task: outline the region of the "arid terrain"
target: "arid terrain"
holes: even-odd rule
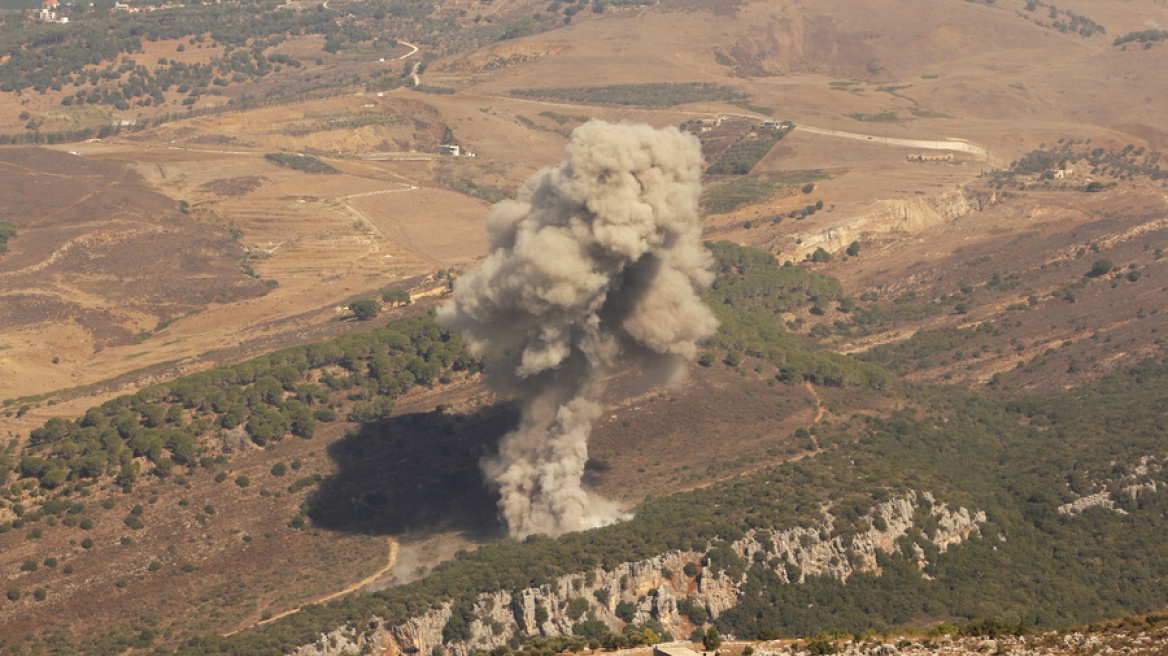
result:
[[[1168,27],[1163,0],[1072,0],[1031,10],[1025,1],[664,0],[582,11],[555,29],[460,49],[401,37],[392,47],[332,54],[316,33],[290,37],[276,49],[306,62],[191,105],[190,116],[74,143],[0,146],[0,218],[19,230],[0,254],[0,434],[18,450],[48,418],[77,418],[92,406],[177,376],[382,325],[385,319],[427,312],[449,295],[449,278],[473,267],[487,252],[485,221],[492,202],[514,193],[533,173],[560,160],[571,129],[590,119],[684,126],[702,140],[707,163],[789,121],[794,127],[742,172],[704,176],[703,236],[758,248],[841,282],[848,301],[799,309],[775,317],[811,343],[878,362],[909,382],[954,382],[1003,397],[1022,397],[1090,382],[1159,352],[1168,323],[1168,178],[1157,174],[1168,145],[1168,42],[1114,44],[1121,34]],[[377,430],[400,438],[366,445],[351,421],[323,424],[312,440],[289,438],[260,447],[229,433],[201,446],[221,459],[169,478],[140,482],[129,493],[111,484],[88,487],[74,522],[49,518],[36,539],[17,529],[0,534],[0,580],[25,596],[0,603],[0,636],[41,640],[129,627],[171,646],[198,634],[227,634],[340,593],[412,580],[454,551],[500,537],[492,495],[483,491],[477,460],[514,420],[514,408],[471,375],[405,393]],[[845,388],[775,384],[778,366],[748,355],[739,366],[696,366],[679,390],[644,389],[628,371],[612,376],[591,444],[589,483],[624,507],[818,452],[813,429],[901,408],[897,398]],[[25,131],[21,111],[62,130],[76,122],[145,121],[185,109],[176,91],[155,107],[61,106],[65,90],[0,92],[0,132]],[[740,96],[668,103],[577,99],[514,90],[660,83],[724,84]],[[422,61],[419,88],[341,84],[317,96],[225,111],[207,109],[284,85],[294,89],[386,67],[405,77]],[[311,488],[339,507],[359,509],[375,487],[409,501],[389,525],[368,526],[344,516],[296,527]],[[448,18],[458,26],[506,25],[546,5],[496,2],[442,2]],[[209,49],[176,40],[148,42],[138,60],[209,61]],[[354,320],[348,304],[404,288],[414,303],[383,310],[374,323]],[[267,154],[307,155],[335,170],[320,174],[280,165]],[[1107,29],[1086,35],[1052,26],[1075,15]],[[1020,167],[1035,150],[1049,154],[1049,167]],[[439,154],[442,145],[459,145],[461,156]],[[0,522],[20,515],[5,503]]]

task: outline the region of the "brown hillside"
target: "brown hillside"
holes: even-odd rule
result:
[[[570,129],[591,117],[673,126],[698,118],[721,124],[699,134],[711,159],[753,133],[764,113],[798,125],[745,175],[708,176],[710,194],[756,179],[770,184],[732,208],[707,212],[704,236],[762,247],[781,259],[838,277],[854,303],[776,317],[826,348],[880,359],[904,379],[955,382],[1010,395],[1066,388],[1138,361],[1162,346],[1168,273],[1168,207],[1161,178],[1077,165],[1058,179],[1034,175],[1013,187],[994,187],[992,174],[1030,152],[1074,141],[1085,150],[1147,149],[1142,164],[1168,148],[1163,102],[1168,44],[1112,46],[1115,36],[1168,24],[1163,4],[1152,0],[1068,0],[1063,8],[1106,26],[1107,34],[1063,34],[1019,0],[734,1],[666,0],[650,6],[582,12],[563,28],[459,53],[424,45],[422,83],[456,90],[440,95],[404,88],[378,93],[351,86],[335,97],[186,119],[134,134],[47,150],[0,149],[0,216],[21,230],[0,262],[0,400],[116,380],[9,411],[5,430],[19,437],[51,416],[75,417],[96,402],[159,379],[371,326],[346,319],[345,304],[395,286],[431,303],[445,292],[438,271],[472,266],[485,250],[486,198],[513,191],[533,172],[559,160]],[[512,408],[468,380],[413,391],[365,437],[343,421],[323,427],[313,442],[289,438],[269,448],[238,448],[226,461],[142,483],[131,493],[94,488],[84,510],[94,529],[45,524],[39,543],[17,530],[0,537],[3,571],[15,588],[48,590],[45,603],[24,600],[0,608],[0,634],[58,630],[77,636],[105,626],[170,629],[169,645],[197,632],[231,631],[345,590],[380,572],[376,586],[410,579],[458,546],[494,536],[493,501],[479,484],[476,460],[506,428]],[[615,375],[592,441],[589,483],[622,504],[701,485],[779,460],[812,456],[818,444],[799,428],[842,426],[856,413],[884,413],[892,401],[847,390],[777,384],[774,367],[747,357],[739,366],[698,367],[679,392],[648,390]],[[583,103],[512,96],[512,89],[710,81],[750,95],[745,103],[703,102],[666,107]],[[502,24],[545,9],[547,4],[458,1],[445,6],[453,22]],[[283,76],[349,75],[381,64],[359,53]],[[316,175],[278,166],[265,153],[310,154],[339,172]],[[336,511],[307,532],[288,526],[310,494]],[[386,573],[387,535],[406,542],[399,569]],[[399,500],[386,525],[363,525],[363,512]],[[281,51],[315,57],[321,39],[289,39]],[[288,490],[294,478],[316,473],[324,477],[315,492]],[[52,555],[63,567],[21,572],[22,561]],[[132,529],[123,520],[136,503],[144,506],[145,529]],[[918,145],[953,138],[972,144],[968,152]],[[456,143],[478,157],[439,157],[443,143]],[[1086,277],[1098,259],[1112,259],[1115,271]],[[941,329],[963,331],[951,344],[929,338]],[[270,467],[300,461],[298,473],[279,476]],[[50,94],[29,101],[46,112],[56,101]],[[819,247],[832,261],[807,263]],[[862,313],[888,318],[857,325]],[[911,159],[951,152],[953,159]]]
[[[233,302],[261,295],[264,288],[259,282],[242,274],[237,263],[244,251],[219,228],[207,225],[177,211],[172,200],[150,189],[140,176],[122,166],[41,149],[0,149],[0,193],[5,199],[0,219],[15,224],[20,232],[0,261],[0,338],[3,344],[0,354],[0,397],[8,398],[77,384],[71,373],[95,351],[131,344],[137,334],[151,330],[161,323],[198,311],[214,303]]]

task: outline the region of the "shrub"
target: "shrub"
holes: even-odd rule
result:
[[[288,493],[295,493],[303,489],[316,483],[317,479],[313,476],[305,476],[292,483],[288,488]]]
[[[816,263],[823,263],[831,261],[832,258],[831,254],[822,247],[818,247],[815,251],[808,255],[807,259]]]
[[[412,300],[408,291],[409,290],[398,289],[383,291],[382,301],[393,306],[402,305],[409,305]]]
[[[574,621],[580,619],[589,609],[589,604],[584,598],[576,597],[570,601],[565,609],[565,613],[569,619]]]
[[[275,164],[303,172],[318,174],[334,174],[339,172],[336,168],[314,157],[306,155],[283,153],[267,153],[264,157]]]
[[[1091,269],[1087,275],[1091,277],[1100,277],[1111,272],[1114,267],[1114,264],[1112,260],[1107,258],[1100,258],[1094,262]]]
[[[356,319],[363,321],[371,320],[376,317],[380,311],[380,305],[378,301],[374,299],[361,299],[350,303],[349,308]]]
[[[708,83],[690,82],[692,83],[666,83],[622,84],[594,87],[515,89],[511,91],[512,95],[545,98],[551,98],[591,104],[600,103],[610,103],[627,105],[672,106],[685,103],[746,99],[747,95],[736,91],[729,87]]]

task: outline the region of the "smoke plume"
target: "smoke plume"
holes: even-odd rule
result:
[[[615,505],[589,493],[582,485],[589,433],[601,410],[597,401],[605,372],[616,362],[630,363],[663,383],[676,381],[696,352],[696,342],[712,334],[717,321],[696,294],[712,282],[711,257],[701,245],[697,205],[700,189],[701,154],[699,140],[676,129],[592,121],[574,130],[562,164],[533,175],[515,200],[497,203],[488,219],[490,252],[480,268],[456,280],[453,299],[439,310],[440,323],[460,332],[472,351],[487,358],[488,383],[497,391],[519,395],[522,413],[519,426],[503,438],[497,455],[482,462],[484,473],[499,487],[501,512],[513,537],[540,533],[553,535],[605,525],[621,519]]]

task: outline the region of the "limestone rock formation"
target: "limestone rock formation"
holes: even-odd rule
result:
[[[715,617],[736,605],[746,574],[710,566],[707,551],[674,551],[641,561],[625,563],[611,571],[599,569],[564,576],[547,585],[515,591],[497,591],[478,595],[474,601],[469,640],[443,643],[443,630],[452,615],[451,603],[393,626],[377,619],[366,627],[343,627],[296,651],[301,656],[334,656],[368,649],[388,656],[431,655],[437,646],[456,656],[466,656],[504,644],[512,637],[569,635],[581,616],[568,617],[569,604],[578,598],[588,602],[588,614],[617,631],[626,623],[615,615],[616,604],[627,601],[636,608],[632,624],[655,620],[676,637],[689,635],[695,626],[678,611],[678,602],[686,597]],[[844,581],[856,572],[880,573],[876,551],[892,552],[898,548],[895,541],[915,527],[922,512],[931,516],[935,527],[931,539],[941,552],[979,533],[986,513],[962,508],[952,509],[929,494],[909,491],[874,506],[862,519],[868,528],[860,533],[830,537],[835,520],[827,509],[821,525],[780,530],[756,529],[726,546],[745,563],[768,562],[782,581],[797,585],[810,576],[826,575]],[[928,564],[919,547],[914,554],[920,568]],[[698,572],[691,578],[684,570],[691,563]]]

